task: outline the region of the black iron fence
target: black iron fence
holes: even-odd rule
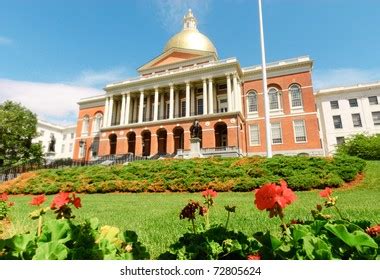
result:
[[[50,161],[46,160],[39,162],[28,162],[18,166],[7,167],[0,169],[0,182],[11,180],[19,176],[20,174],[32,171],[43,169],[55,169],[67,167],[88,166],[101,164],[106,165],[122,164],[138,160],[148,160],[152,157],[142,156],[137,156],[131,153],[126,154],[102,156],[94,160],[74,160],[69,158],[67,159],[59,159]]]

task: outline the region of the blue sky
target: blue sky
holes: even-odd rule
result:
[[[237,57],[243,67],[260,63],[260,49],[257,4],[256,0],[111,0],[104,1],[86,0],[14,0],[2,2],[0,8],[0,103],[9,98],[21,102],[46,120],[61,123],[70,123],[75,121],[78,109],[76,103],[80,98],[100,94],[107,83],[122,80],[136,75],[135,69],[161,53],[167,40],[182,28],[182,16],[190,7],[198,19],[198,28],[214,42],[220,58]],[[263,0],[267,62],[305,55],[309,55],[315,62],[313,78],[315,88],[354,84],[380,80],[380,0]]]

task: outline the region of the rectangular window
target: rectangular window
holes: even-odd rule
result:
[[[337,129],[343,128],[342,124],[341,117],[340,115],[335,115],[337,116],[333,116],[333,119],[334,127]]]
[[[281,124],[279,123],[272,123],[271,126],[272,140],[272,144],[282,144],[282,137]]]
[[[372,112],[372,116],[374,124],[375,125],[380,125],[380,111],[376,112]]]
[[[186,115],[186,100],[184,99],[182,100],[181,101],[181,117],[185,117]]]
[[[358,103],[356,98],[352,99],[349,99],[349,103],[350,107],[358,107]]]
[[[250,145],[253,146],[260,145],[260,139],[259,126],[257,125],[249,125],[250,137]]]
[[[354,128],[355,127],[362,127],[362,125],[361,118],[359,113],[355,113],[357,114],[352,114],[352,119]]]
[[[61,149],[61,153],[64,153],[65,149],[65,145],[63,144],[62,143]]]
[[[222,113],[227,112],[228,108],[227,98],[223,98],[218,100],[219,104],[218,103],[219,107],[219,112]]]
[[[335,101],[330,101],[331,110],[332,109],[339,109],[339,103],[336,99]]]
[[[67,135],[65,134],[63,134],[63,140],[66,140]]]
[[[197,101],[197,113],[198,115],[202,115],[203,113],[203,98],[198,98]]]
[[[169,118],[170,108],[170,103],[168,102],[166,102],[166,116],[165,114],[166,117],[164,118],[168,119]]]
[[[43,130],[40,131],[40,136],[44,136],[45,131]]]
[[[376,96],[370,96],[372,97],[368,97],[369,101],[370,106],[371,105],[375,105],[379,104],[378,101],[378,97]]]
[[[74,133],[71,133],[71,139],[74,139]]]
[[[338,145],[344,144],[345,140],[345,138],[343,137],[336,137],[337,146]]]
[[[297,120],[293,121],[293,122],[295,137],[295,142],[297,143],[306,142],[306,133],[305,124],[304,120]]]
[[[70,143],[69,148],[69,149],[70,154],[73,150],[73,143]]]

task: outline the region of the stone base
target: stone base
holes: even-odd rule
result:
[[[189,158],[198,158],[203,157],[202,153],[201,152],[200,144],[201,140],[200,138],[190,138],[190,144],[191,142],[190,149]]]

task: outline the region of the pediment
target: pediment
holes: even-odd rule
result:
[[[165,68],[167,65],[169,69],[171,64],[180,64],[183,62],[199,59],[203,57],[208,58],[212,55],[214,56],[212,53],[203,51],[193,50],[184,49],[172,48],[152,60],[138,69],[139,73],[146,72],[148,69]]]

